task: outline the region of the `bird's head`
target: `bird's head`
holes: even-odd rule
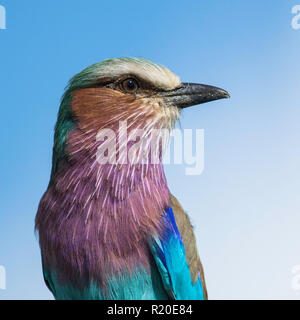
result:
[[[228,93],[224,90],[216,87],[199,84],[181,82],[179,77],[164,67],[145,59],[129,58],[114,58],[92,65],[73,77],[63,97],[56,126],[54,152],[54,168],[62,156],[69,153],[74,154],[83,148],[82,143],[95,138],[100,129],[109,129],[116,130],[119,126],[120,121],[126,121],[128,129],[142,129],[145,133],[142,137],[146,138],[153,129],[171,131],[183,108],[215,100],[229,97]],[[69,133],[74,129],[78,130],[78,134],[68,138]],[[65,146],[66,142],[70,147],[66,153]],[[89,143],[84,148],[88,148]]]

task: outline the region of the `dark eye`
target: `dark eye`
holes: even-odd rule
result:
[[[121,89],[126,92],[131,93],[132,93],[136,92],[139,87],[138,83],[135,79],[131,78],[130,78],[123,80],[121,83]]]

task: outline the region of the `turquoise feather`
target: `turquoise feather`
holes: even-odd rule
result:
[[[203,287],[201,282],[200,275],[196,283],[193,283],[185,255],[185,249],[178,229],[175,220],[172,208],[170,207],[165,210],[166,215],[164,217],[167,226],[164,234],[160,237],[150,238],[149,241],[150,247],[162,279],[165,289],[172,298],[178,300],[204,300],[204,296]]]
[[[107,282],[105,289],[99,287],[96,283],[92,283],[87,287],[79,289],[68,285],[63,285],[58,283],[55,273],[55,271],[51,272],[44,271],[44,276],[56,300],[165,300],[169,298],[165,291],[158,271],[154,262],[151,267],[150,274],[142,268],[136,271],[131,275],[127,272],[121,277],[118,276],[110,278]]]

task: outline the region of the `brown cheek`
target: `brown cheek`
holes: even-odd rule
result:
[[[81,129],[87,129],[92,127],[96,129],[109,122],[114,117],[120,117],[120,120],[125,120],[140,104],[138,100],[136,100],[134,96],[128,94],[124,94],[118,91],[105,88],[88,88],[75,91],[72,95],[71,109],[78,121],[78,124]]]

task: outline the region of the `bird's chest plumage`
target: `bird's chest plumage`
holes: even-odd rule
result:
[[[68,288],[75,294],[74,287],[81,292],[89,291],[105,296],[111,296],[115,291],[124,296],[124,281],[136,281],[135,287],[144,288],[148,295],[154,294],[152,288],[153,280],[160,282],[155,265],[150,253],[147,238],[152,235],[159,232],[162,227],[160,219],[164,209],[168,204],[169,194],[167,187],[162,188],[156,184],[158,180],[151,177],[150,172],[145,181],[139,177],[133,183],[133,188],[128,196],[122,199],[118,198],[110,186],[111,180],[106,180],[102,177],[109,174],[110,167],[99,177],[88,165],[86,169],[73,166],[68,170],[63,170],[64,174],[57,177],[56,183],[49,186],[41,201],[37,217],[45,275],[49,283],[53,282],[52,286]],[[98,292],[95,287],[104,288]],[[156,288],[162,287],[156,284]]]

